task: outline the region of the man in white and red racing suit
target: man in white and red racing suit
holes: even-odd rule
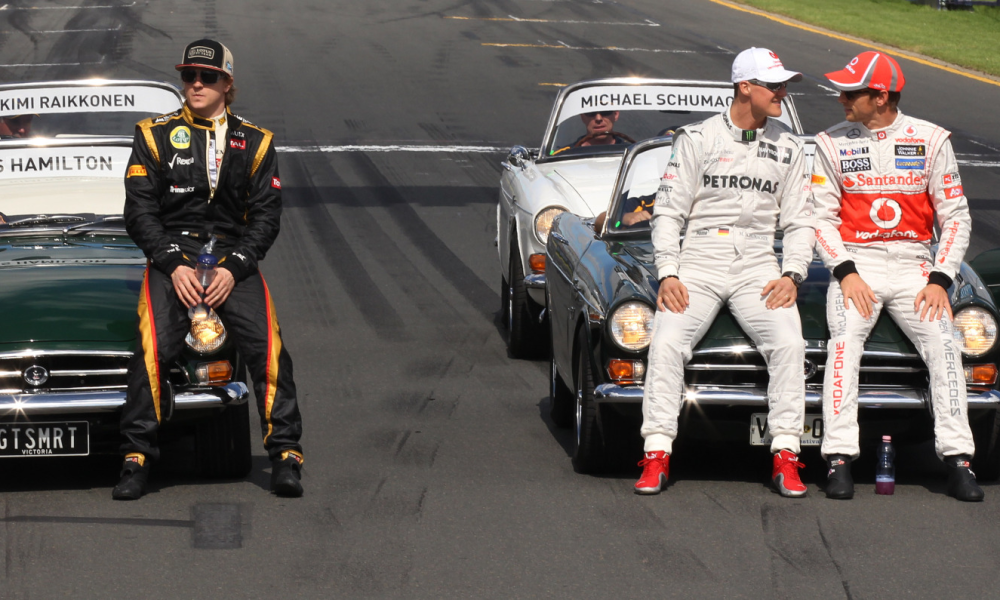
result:
[[[931,123],[902,114],[896,107],[904,81],[899,65],[885,54],[866,52],[855,58],[844,70],[826,75],[841,91],[840,100],[848,119],[818,135],[812,180],[813,198],[817,215],[817,250],[833,276],[828,291],[827,312],[830,334],[823,392],[824,434],[821,452],[830,463],[827,496],[846,500],[854,495],[849,463],[859,455],[858,376],[864,345],[884,307],[914,344],[929,370],[937,454],[948,463],[961,463],[949,481],[949,493],[965,500],[983,499],[967,466],[975,449],[967,414],[966,388],[960,348],[953,337],[951,309],[947,291],[958,272],[971,235],[970,215],[948,131]],[[936,254],[930,249],[935,221],[942,233]]]
[[[642,434],[645,440],[644,474],[635,485],[636,493],[658,494],[667,478],[667,463],[677,431],[680,406],[683,401],[685,364],[724,304],[750,337],[769,365],[768,424],[773,437],[773,483],[782,496],[804,496],[806,489],[799,479],[797,457],[804,418],[804,344],[796,301],[797,287],[805,277],[812,255],[814,231],[803,142],[774,117],[780,116],[787,82],[801,80],[801,74],[785,70],[777,56],[765,49],[752,48],[741,53],[733,64],[734,102],[724,113],[678,130],[674,138],[674,149],[657,194],[652,221],[652,238],[660,286],[648,359],[649,367],[644,389]],[[782,268],[774,252],[775,229],[779,226],[784,230]],[[681,245],[681,231],[686,221],[687,232]]]

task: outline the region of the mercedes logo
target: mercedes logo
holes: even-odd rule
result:
[[[804,378],[808,380],[817,373],[817,365],[812,361],[807,358],[804,362]]]
[[[36,365],[32,365],[24,370],[23,375],[24,380],[31,386],[36,387],[40,386],[46,383],[49,378],[49,371],[43,367]]]

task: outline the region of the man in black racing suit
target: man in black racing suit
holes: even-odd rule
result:
[[[271,295],[257,267],[280,231],[281,186],[271,133],[228,111],[234,96],[232,54],[220,42],[199,39],[186,47],[179,69],[184,86],[185,105],[178,111],[138,123],[126,179],[126,201],[124,213],[128,233],[149,259],[138,304],[138,347],[128,369],[128,393],[121,421],[125,459],[120,481],[112,493],[115,499],[138,499],[144,492],[151,462],[160,458],[155,436],[162,419],[161,401],[169,391],[167,384],[169,369],[181,352],[191,323],[187,310],[203,300],[216,311],[248,367],[256,395],[265,447],[273,463],[271,489],[279,495],[301,496],[301,423],[289,354],[283,345]],[[218,261],[215,278],[206,290],[201,287],[194,268],[197,255],[212,235],[218,240],[213,252]]]

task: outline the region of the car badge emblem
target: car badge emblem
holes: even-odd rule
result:
[[[809,379],[817,373],[817,365],[812,361],[807,358],[804,362],[804,378]]]
[[[23,375],[24,380],[30,385],[34,387],[40,386],[46,383],[49,378],[49,371],[43,367],[36,365],[32,365],[24,370]]]

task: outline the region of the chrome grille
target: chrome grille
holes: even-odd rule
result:
[[[27,394],[40,392],[126,390],[127,365],[132,353],[126,352],[33,351],[15,353],[0,353],[0,393],[23,393]]]

